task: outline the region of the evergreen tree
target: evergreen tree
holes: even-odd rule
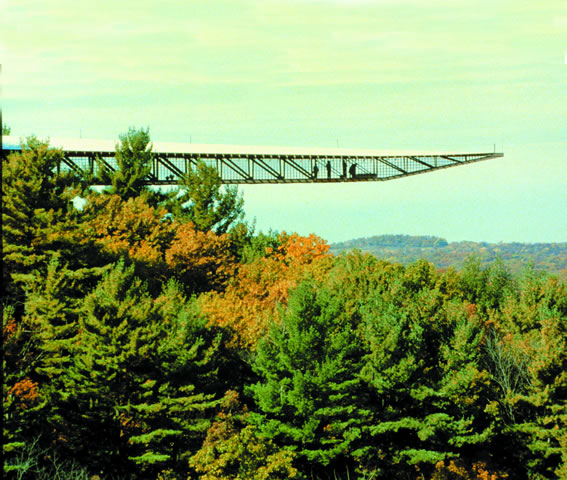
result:
[[[204,232],[213,230],[218,234],[226,233],[243,218],[243,200],[236,187],[226,187],[223,192],[220,175],[214,167],[209,166],[203,161],[199,161],[194,169],[188,172],[180,181],[180,189],[170,197],[170,208],[175,218],[183,222],[193,222],[197,229]]]
[[[392,269],[386,264],[357,283],[364,286],[371,282],[377,286],[362,301],[358,311],[361,316],[359,331],[364,344],[365,357],[362,378],[371,386],[376,399],[369,430],[372,440],[368,444],[376,447],[364,458],[367,470],[379,472],[391,478],[404,478],[417,470],[430,472],[439,461],[458,458],[465,453],[474,457],[473,453],[492,439],[492,426],[490,416],[483,411],[487,406],[487,374],[482,367],[483,324],[475,317],[468,317],[468,311],[460,301],[448,302],[440,288],[446,284],[427,262],[418,262],[403,269]],[[351,277],[365,276],[352,272]]]
[[[341,315],[342,301],[327,291],[318,291],[313,283],[307,281],[300,284],[290,297],[287,309],[282,315],[281,324],[272,324],[266,338],[260,341],[253,368],[260,378],[259,382],[251,386],[250,390],[257,404],[258,412],[252,417],[264,436],[294,450],[303,466],[321,472],[323,468],[343,470],[356,457],[363,455],[364,451],[359,448],[363,442],[370,414],[366,397],[367,393],[359,374],[362,366],[360,344],[348,319]]]
[[[115,158],[117,167],[115,171],[109,171],[107,167],[99,161],[98,180],[104,184],[111,186],[110,193],[118,195],[124,200],[141,195],[141,193],[148,190],[147,183],[151,175],[154,156],[150,142],[149,128],[145,129],[136,129],[130,126],[128,132],[119,136],[119,143],[116,144],[116,149]]]
[[[2,354],[2,396],[3,406],[2,410],[3,418],[2,426],[3,434],[3,467],[4,475],[8,478],[21,478],[31,466],[25,453],[26,449],[33,443],[36,437],[35,429],[42,430],[42,425],[38,422],[43,405],[39,392],[39,387],[34,374],[34,365],[36,358],[36,339],[29,325],[16,318],[14,308],[4,304],[3,311]]]
[[[80,191],[80,180],[71,172],[62,172],[63,154],[61,150],[49,148],[48,144],[30,136],[22,147],[22,152],[13,153],[2,159],[2,213],[3,283],[5,301],[17,307],[20,315],[23,302],[22,282],[28,281],[30,273],[35,269],[45,269],[52,257],[57,254],[59,246],[52,236],[54,229],[74,207],[72,201]]]
[[[216,406],[227,386],[224,380],[230,378],[226,364],[234,365],[228,352],[223,351],[222,332],[209,329],[193,302],[186,302],[177,285],[172,284],[155,300],[149,295],[144,283],[134,275],[134,269],[120,262],[104,276],[95,289],[85,297],[79,312],[78,333],[72,363],[64,374],[65,410],[61,414],[63,423],[75,427],[67,431],[66,441],[70,449],[69,454],[94,471],[101,471],[108,475],[123,475],[129,472],[138,478],[155,478],[160,471],[170,469],[187,474],[188,458],[196,452],[204,439]]]
[[[145,291],[144,284],[134,276],[133,269],[124,267],[122,262],[105,275],[94,290],[84,298],[79,314],[79,330],[73,364],[66,373],[66,390],[69,394],[64,421],[76,428],[69,432],[68,442],[73,454],[81,464],[90,466],[108,474],[125,471],[132,448],[125,433],[128,427],[121,418],[119,407],[126,405],[139,388],[139,378],[152,368],[157,339],[160,334],[159,323],[154,302]]]
[[[29,449],[32,444],[38,449],[56,455],[69,456],[68,440],[70,433],[75,427],[64,420],[69,403],[69,391],[66,376],[73,363],[78,331],[78,315],[77,306],[82,290],[76,286],[84,280],[82,272],[72,272],[66,266],[61,267],[57,258],[52,258],[46,273],[34,271],[25,289],[26,297],[24,316],[17,322],[12,319],[7,325],[12,331],[5,344],[9,346],[4,367],[8,388],[4,406],[4,427],[7,438],[17,439]],[[47,453],[38,460],[38,466],[43,468],[47,459]],[[22,455],[19,447],[14,453]],[[23,396],[26,401],[17,400]],[[18,351],[12,351],[18,345]]]
[[[200,448],[222,395],[229,385],[226,381],[233,375],[231,382],[238,379],[238,369],[231,354],[224,347],[223,332],[208,328],[194,301],[187,302],[176,283],[170,281],[163,293],[156,301],[163,326],[156,351],[153,371],[140,378],[139,390],[142,394],[129,400],[128,405],[121,408],[124,419],[132,424],[128,441],[135,446],[130,458],[148,478],[155,478],[159,472],[170,470],[187,477],[190,457]]]

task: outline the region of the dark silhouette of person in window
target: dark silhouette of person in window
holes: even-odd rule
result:
[[[318,174],[319,168],[317,164],[317,162],[315,162],[315,165],[313,167],[313,177],[316,181]]]
[[[356,177],[356,169],[357,165],[358,164],[354,163],[350,166],[349,171],[349,173],[353,179]]]
[[[327,161],[326,166],[327,174],[327,178],[330,179],[331,177],[331,162],[329,161]]]
[[[346,178],[347,174],[347,165],[345,160],[343,158],[342,165],[343,173],[342,178]]]

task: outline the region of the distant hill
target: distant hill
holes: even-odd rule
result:
[[[563,277],[567,277],[567,242],[557,243],[495,243],[462,241],[458,242],[448,242],[442,238],[432,236],[380,235],[371,237],[360,238],[338,243],[332,244],[330,251],[335,254],[345,251],[356,249],[369,252],[380,258],[390,261],[406,264],[422,259],[432,262],[437,268],[444,269],[452,266],[458,269],[462,266],[464,260],[472,255],[478,256],[484,264],[490,263],[499,258],[514,272],[519,272],[531,263],[539,270],[544,270]]]

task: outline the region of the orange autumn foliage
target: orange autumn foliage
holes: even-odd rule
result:
[[[135,260],[147,262],[154,262],[163,261],[166,249],[174,236],[174,224],[167,219],[167,212],[165,208],[155,208],[149,205],[144,196],[135,197],[125,201],[117,195],[94,195],[88,198],[89,203],[87,208],[96,211],[95,215],[83,225],[82,230],[83,241],[93,240],[107,250],[115,254],[126,255]]]
[[[466,304],[465,302],[465,310],[468,317],[471,318],[477,314],[478,308],[476,304],[467,302]]]
[[[208,290],[205,286],[215,289],[221,288],[234,273],[236,268],[236,262],[230,251],[231,242],[228,234],[217,235],[214,231],[203,232],[196,229],[193,223],[176,225],[175,236],[165,254],[165,260],[168,266],[179,274],[181,280],[194,286],[199,290]]]
[[[430,480],[500,480],[508,478],[508,473],[491,471],[485,462],[477,462],[472,465],[472,468],[467,468],[463,462],[459,460],[450,460],[449,462],[441,461],[436,464],[434,473]]]
[[[3,343],[4,343],[8,340],[17,332],[18,328],[16,321],[13,317],[10,317],[7,321],[3,326]]]
[[[285,232],[280,236],[280,240],[286,240],[278,249],[278,253],[276,257],[287,265],[294,263],[302,265],[311,263],[327,255],[330,247],[326,241],[311,233],[308,237],[303,237],[295,233],[288,236]]]
[[[284,233],[280,238],[282,245],[276,250],[267,247],[266,255],[240,267],[237,275],[223,294],[211,294],[202,298],[201,303],[204,312],[208,314],[212,324],[230,328],[234,331],[234,344],[244,348],[254,349],[259,339],[266,331],[270,321],[279,321],[278,306],[286,306],[289,293],[303,279],[308,275],[321,279],[330,266],[328,250],[329,246],[325,241],[314,235],[303,237],[296,234],[288,236]]]
[[[34,403],[38,396],[38,384],[26,377],[22,380],[18,382],[9,389],[8,394],[16,397],[18,402],[19,402],[20,408],[24,409],[29,407]]]
[[[117,195],[94,195],[89,198],[89,208],[92,213],[91,218],[83,224],[80,234],[80,242],[92,242],[107,251],[147,265],[158,266],[159,273],[171,269],[178,279],[185,283],[196,291],[221,288],[235,272],[235,261],[230,251],[231,244],[229,235],[217,235],[214,231],[203,232],[196,229],[193,223],[180,223],[168,216],[166,208],[150,206],[144,196],[134,197],[125,201]]]

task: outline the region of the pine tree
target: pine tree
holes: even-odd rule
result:
[[[373,272],[367,280],[360,279],[359,284],[373,283],[372,277],[376,278],[376,289],[360,302],[360,333],[364,343],[365,356],[362,377],[373,389],[378,407],[374,412],[369,428],[375,450],[365,458],[367,463],[391,478],[403,478],[416,470],[431,472],[435,465],[448,459],[457,459],[464,455],[474,458],[494,441],[494,421],[486,411],[489,406],[489,376],[483,365],[482,350],[484,339],[484,324],[459,298],[448,300],[443,290],[447,282],[426,262],[419,261],[406,268]]]
[[[205,232],[213,230],[218,234],[224,234],[243,219],[243,200],[236,187],[226,187],[223,192],[221,188],[221,177],[215,168],[207,165],[204,161],[199,161],[194,169],[189,171],[180,181],[180,189],[170,196],[170,208],[174,217],[184,223],[193,222],[197,230]]]
[[[79,313],[79,329],[73,363],[66,372],[65,380],[68,397],[64,421],[76,428],[69,432],[68,443],[73,450],[73,454],[82,464],[89,465],[108,474],[119,472],[126,468],[131,450],[124,433],[126,428],[121,421],[119,407],[126,405],[138,390],[140,377],[153,368],[153,355],[160,332],[155,303],[147,293],[141,280],[135,277],[132,268],[127,268],[120,262],[113,269],[106,273],[93,291],[83,299]],[[104,439],[104,444],[100,445],[100,439]]]
[[[67,378],[68,370],[73,364],[78,332],[78,305],[83,289],[76,287],[85,279],[81,272],[72,272],[65,266],[60,266],[58,258],[53,258],[47,268],[46,274],[34,271],[26,287],[26,300],[23,318],[17,324],[14,319],[11,327],[14,331],[7,344],[11,344],[21,335],[19,353],[11,352],[4,366],[12,394],[10,406],[6,408],[5,428],[9,436],[17,436],[28,445],[35,443],[37,448],[52,450],[64,456],[69,452],[68,445],[69,433],[74,427],[64,420],[69,403],[69,394]],[[15,402],[14,393],[19,391],[21,397],[24,385],[28,385],[27,402]],[[33,402],[31,396],[32,386],[34,391]],[[24,382],[14,380],[23,377]]]
[[[98,175],[98,181],[111,186],[110,193],[115,194],[124,200],[138,196],[144,192],[150,192],[147,186],[152,170],[154,156],[150,142],[149,128],[137,130],[131,126],[127,132],[119,136],[119,143],[116,144],[115,158],[116,162],[116,170],[110,171],[103,163],[99,161]]]
[[[62,377],[66,394],[65,411],[61,413],[63,423],[73,427],[66,438],[72,456],[95,471],[102,471],[107,475],[120,475],[135,471],[138,478],[156,478],[159,472],[172,469],[187,475],[188,458],[196,452],[203,441],[218,402],[228,385],[224,379],[231,378],[227,371],[234,366],[232,356],[223,350],[223,333],[207,327],[194,302],[187,302],[174,282],[156,300],[150,296],[144,283],[134,275],[134,269],[121,262],[105,274],[95,289],[86,296],[78,313],[79,321],[72,363]]]
[[[299,285],[290,298],[287,309],[282,315],[281,324],[273,323],[266,338],[260,341],[253,368],[261,380],[250,388],[257,404],[258,412],[252,417],[260,428],[263,435],[282,445],[294,449],[300,462],[317,470],[325,466],[329,468],[345,468],[345,463],[365,453],[359,447],[364,444],[363,439],[366,434],[366,427],[370,414],[366,397],[367,392],[360,378],[361,360],[360,344],[348,319],[341,316],[342,304],[341,300],[328,291],[318,291],[313,283],[306,281]]]
[[[2,395],[3,405],[2,409],[3,419],[2,425],[3,435],[3,466],[4,474],[11,474],[15,479],[17,475],[23,475],[30,466],[22,456],[27,446],[32,444],[36,437],[36,429],[42,425],[37,422],[44,404],[40,395],[39,386],[34,374],[34,364],[36,360],[36,349],[37,341],[30,327],[15,316],[15,308],[4,304],[3,313],[2,352]]]
[[[163,325],[156,351],[153,371],[139,378],[139,395],[136,400],[132,397],[126,406],[121,408],[123,420],[133,425],[128,433],[129,441],[135,448],[129,458],[138,465],[144,475],[153,478],[162,470],[172,470],[186,477],[188,473],[188,459],[200,448],[214,413],[227,386],[226,382],[231,355],[224,349],[222,332],[206,327],[206,320],[200,313],[194,301],[186,302],[179,286],[174,282],[169,282],[162,295],[156,300],[161,321]]]
[[[72,200],[80,191],[80,180],[73,172],[62,172],[63,152],[49,147],[46,142],[41,142],[34,137],[29,137],[20,152],[11,154],[2,160],[2,217],[3,279],[4,296],[8,303],[15,305],[23,305],[23,296],[22,283],[27,281],[31,272],[35,269],[45,269],[52,257],[57,254],[59,247],[51,236],[57,224],[63,220],[68,213],[74,209]]]

